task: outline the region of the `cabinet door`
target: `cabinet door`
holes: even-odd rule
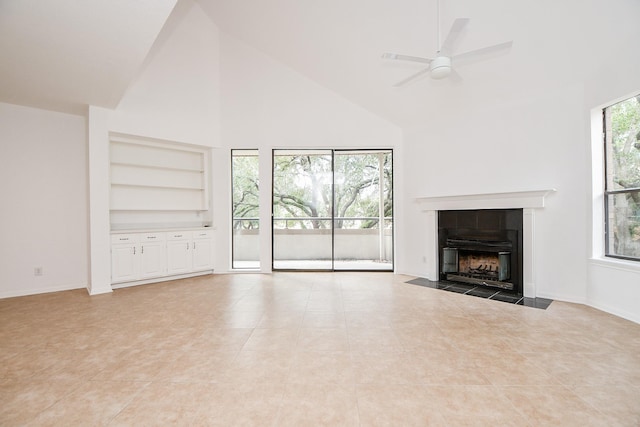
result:
[[[167,272],[169,275],[187,273],[191,271],[192,267],[192,252],[190,242],[189,240],[173,240],[167,242]]]
[[[212,240],[207,238],[208,239],[194,239],[192,244],[193,250],[193,270],[196,271],[209,270],[213,268],[213,244]]]
[[[158,277],[164,275],[166,262],[165,261],[166,257],[163,242],[142,242],[140,248],[140,278]]]
[[[112,283],[124,282],[136,279],[138,268],[138,259],[136,245],[132,243],[125,245],[116,245],[112,246],[112,260],[111,265],[112,269],[111,273],[112,277]]]

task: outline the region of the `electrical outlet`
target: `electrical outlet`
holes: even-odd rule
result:
[[[34,275],[37,276],[42,276],[43,274],[43,268],[41,267],[35,267],[34,270]]]

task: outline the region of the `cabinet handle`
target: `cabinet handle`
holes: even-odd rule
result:
[[[144,246],[141,246],[141,254],[144,254]]]
[[[186,245],[186,250],[189,250],[189,242],[187,242]]]
[[[133,253],[135,256],[136,252],[136,249],[134,245],[133,249]]]
[[[194,251],[196,247],[196,243],[194,242],[193,242],[193,247]]]

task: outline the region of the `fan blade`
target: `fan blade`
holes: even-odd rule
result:
[[[454,45],[461,32],[470,20],[467,18],[457,18],[454,22],[444,42],[440,48],[439,52],[441,56],[450,56]]]
[[[510,41],[508,42],[502,43],[475,50],[452,56],[451,59],[457,65],[461,62],[477,59],[481,59],[482,56],[487,55],[509,49],[514,42]]]
[[[384,53],[382,56],[383,59],[400,60],[408,61],[417,62],[428,64],[430,63],[432,59],[405,55],[392,53]]]
[[[393,87],[399,87],[403,86],[412,81],[422,76],[430,71],[430,68],[426,68],[418,72],[395,84]]]

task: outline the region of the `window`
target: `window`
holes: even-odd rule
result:
[[[258,179],[259,165],[258,150],[238,149],[240,150],[232,150],[232,269],[260,269],[259,238],[259,183]]]
[[[605,247],[607,256],[640,261],[640,93],[634,97],[619,102],[603,109],[605,148]]]

